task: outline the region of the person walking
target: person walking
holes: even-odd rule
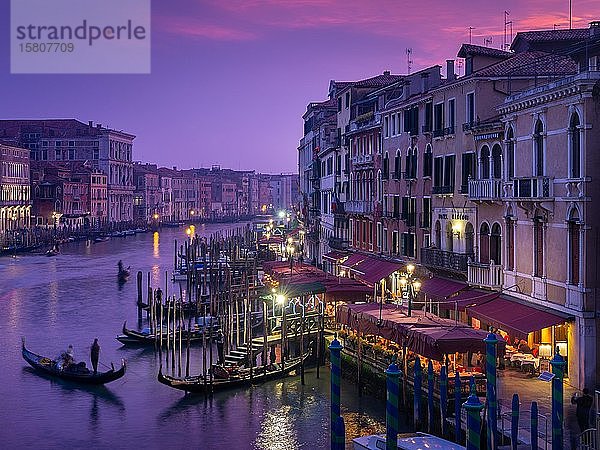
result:
[[[94,373],[95,375],[97,372],[97,368],[99,360],[100,347],[98,342],[98,338],[95,338],[93,343],[91,347],[91,361]]]
[[[578,397],[575,393],[571,399],[571,403],[576,405],[576,414],[577,422],[579,426],[581,432],[582,432],[590,428],[590,414],[593,403],[593,399],[589,392],[588,388],[583,388],[583,395],[579,396]]]

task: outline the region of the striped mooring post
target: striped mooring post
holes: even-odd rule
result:
[[[397,450],[397,439],[399,427],[399,381],[400,371],[394,358],[386,371],[387,396],[386,407],[386,450]]]
[[[431,434],[433,432],[434,424],[434,401],[433,394],[434,386],[433,365],[430,359],[428,366],[428,430]]]
[[[518,444],[518,439],[519,417],[519,396],[515,393],[512,398],[511,423],[511,450],[517,450]]]
[[[333,428],[335,431],[335,442],[332,447],[332,450],[345,450],[345,425],[344,420],[342,416],[338,416],[334,424]]]
[[[340,416],[341,418],[340,393],[341,369],[341,360],[340,356],[342,348],[343,348],[336,336],[329,347],[330,352],[331,370],[331,450],[337,450],[338,440],[336,425]]]
[[[531,437],[531,449],[538,449],[538,405],[536,401],[531,402],[531,427],[530,431]]]
[[[454,390],[455,404],[455,412],[455,441],[459,442],[461,438],[461,385],[460,376],[458,371],[456,371],[455,376]]]
[[[447,405],[447,398],[448,392],[447,388],[448,382],[447,373],[447,369],[445,365],[442,365],[441,369],[440,378],[440,404],[441,426],[442,436],[445,437],[447,432],[447,423],[446,419]]]
[[[557,347],[555,356],[550,363],[552,367],[552,372],[555,376],[552,380],[552,449],[559,450],[563,448],[563,422],[564,418],[563,403],[563,379],[565,362]]]
[[[466,449],[467,450],[480,450],[481,446],[481,411],[484,406],[479,400],[476,394],[472,393],[464,404],[465,409],[467,413]]]
[[[488,409],[487,412],[487,448],[490,450],[496,450],[497,423],[497,374],[496,370],[497,354],[497,346],[498,340],[496,334],[490,333],[484,340],[486,347],[486,400]]]
[[[414,416],[414,426],[417,431],[420,429],[421,419],[421,412],[422,382],[422,369],[420,359],[417,355],[415,359],[414,372],[414,394],[413,398]]]

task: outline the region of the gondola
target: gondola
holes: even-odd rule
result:
[[[242,368],[230,375],[222,375],[218,377],[216,373],[222,373],[226,370],[215,365],[215,374],[211,383],[209,378],[202,375],[180,378],[176,378],[162,373],[162,364],[160,367],[157,379],[161,383],[172,388],[182,390],[188,393],[203,393],[245,387],[289,376],[291,372],[298,370],[303,362],[311,355],[309,351],[301,357],[294,358],[286,361],[283,370],[280,365],[272,364],[266,367],[260,366],[251,368]]]
[[[122,330],[122,334],[117,336],[116,339],[124,345],[129,346],[150,346],[155,344],[160,339],[157,335],[149,329],[147,328],[141,331],[137,331],[126,328],[126,322],[125,320]],[[190,342],[193,343],[201,342],[203,338],[203,334],[202,330],[195,330],[190,333],[189,338]],[[165,331],[162,335],[162,340],[173,339],[173,333],[172,330],[168,335]],[[181,334],[183,342],[187,342],[188,336],[188,330],[182,330]],[[211,329],[215,336],[219,328],[215,327]],[[179,339],[179,330],[176,330],[176,338]],[[207,339],[209,336],[207,333]]]
[[[127,269],[123,269],[118,272],[118,280],[120,283],[124,283],[125,282],[129,279],[130,275],[130,268],[128,267]]]
[[[48,257],[52,257],[56,256],[60,254],[60,252],[58,248],[53,248],[49,250],[44,254]]]
[[[62,370],[56,367],[55,361],[50,358],[42,356],[27,350],[24,339],[22,345],[22,356],[37,372],[65,380],[86,384],[100,385],[114,381],[124,376],[126,369],[126,363],[123,359],[121,369],[115,370],[114,367],[110,370],[105,372],[97,372],[95,375],[92,370],[79,368],[76,372],[67,368]]]

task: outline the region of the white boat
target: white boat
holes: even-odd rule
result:
[[[424,433],[418,432],[416,433],[406,433],[398,435],[397,444],[397,449],[408,450],[419,450],[423,449],[434,450],[463,450],[466,448],[459,445],[436,436],[431,435]],[[386,434],[378,434],[376,435],[362,436],[353,440],[354,450],[386,450]]]

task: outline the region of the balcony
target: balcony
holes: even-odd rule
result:
[[[372,154],[365,154],[363,155],[358,155],[353,157],[352,160],[353,167],[358,169],[363,168],[373,168],[374,158]]]
[[[439,195],[450,195],[454,193],[454,186],[433,186],[432,189],[432,194]]]
[[[357,200],[359,201],[347,201],[345,205],[345,209],[347,213],[360,214],[371,214],[373,210],[373,202],[371,201]]]
[[[349,125],[349,132],[353,132],[373,127],[379,126],[381,123],[381,115],[379,112],[375,113],[371,111],[357,116]]]
[[[472,253],[468,254],[458,253],[442,250],[435,248],[421,248],[421,263],[426,266],[454,271],[455,272],[466,273],[469,266],[467,266],[469,259],[472,259],[474,255]]]
[[[500,200],[503,196],[503,181],[500,179],[473,179],[468,181],[468,196],[470,200]]]
[[[553,190],[553,180],[549,177],[522,177],[513,179],[511,184],[508,185],[509,189],[506,196],[510,198],[539,200],[548,199],[553,199],[554,195]]]
[[[449,135],[454,135],[455,133],[455,127],[453,126],[448,126],[450,127],[434,129],[433,132],[433,138],[437,138]]]
[[[477,286],[494,290],[501,290],[504,282],[504,274],[502,265],[491,263],[487,264],[469,261],[468,263],[468,282],[470,285]]]
[[[330,237],[328,241],[328,244],[331,250],[341,250],[343,251],[348,249],[349,243],[349,242],[338,237]]]

